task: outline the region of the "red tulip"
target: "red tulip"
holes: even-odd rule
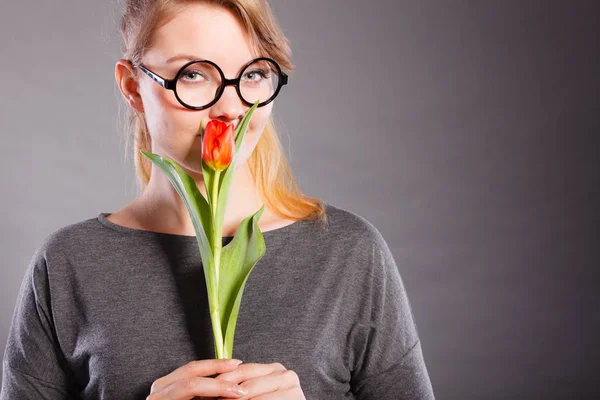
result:
[[[235,152],[236,146],[233,125],[224,123],[216,120],[210,120],[205,128],[202,143],[202,156],[205,163],[214,170],[223,170],[227,168],[231,162]]]

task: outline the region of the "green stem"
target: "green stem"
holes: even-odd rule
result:
[[[222,243],[222,232],[220,232],[220,228],[221,222],[217,220],[218,191],[218,184],[220,176],[221,171],[217,170],[216,169],[214,177],[212,181],[212,203],[212,217],[213,241],[212,245],[216,268],[216,278],[217,284],[219,281],[219,270],[220,258]]]
[[[211,320],[214,332],[215,350],[217,359],[223,358],[224,339],[222,333],[221,323],[220,318],[220,312],[218,302],[218,296],[214,295],[211,303],[215,304],[211,311]]]
[[[215,349],[217,359],[225,357],[223,332],[222,331],[220,313],[220,308],[218,296],[219,288],[219,279],[220,263],[222,243],[222,233],[220,230],[221,221],[217,219],[218,189],[219,176],[221,171],[216,170],[212,182],[212,197],[211,201],[212,209],[212,218],[213,242],[211,244],[213,255],[214,265],[213,286],[211,303],[213,304],[211,311],[211,319],[215,336]]]

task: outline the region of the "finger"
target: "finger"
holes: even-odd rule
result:
[[[218,373],[227,372],[235,369],[241,361],[233,359],[208,359],[206,360],[195,360],[178,368],[167,375],[159,378],[153,382],[151,389],[151,393],[167,387],[177,381],[185,378],[210,376]]]
[[[270,393],[263,394],[252,398],[252,400],[278,400],[282,399],[291,400],[306,400],[306,399],[300,387],[294,387],[285,389]]]
[[[198,396],[215,398],[213,397],[240,398],[249,392],[237,385],[229,382],[222,381],[218,381],[212,378],[198,377],[191,377],[178,380],[165,388],[151,394],[146,400],[189,400]]]
[[[256,377],[268,375],[274,372],[280,371],[284,371],[287,369],[280,363],[263,364],[255,363],[247,363],[238,366],[235,370],[223,373],[216,377],[217,380],[224,380],[229,382],[240,383]]]
[[[257,396],[268,393],[275,392],[285,389],[286,390],[295,387],[300,387],[298,376],[293,370],[285,370],[283,371],[276,371],[268,375],[252,378],[241,383],[240,386],[248,390],[248,394],[242,399],[253,399]]]

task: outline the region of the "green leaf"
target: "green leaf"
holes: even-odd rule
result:
[[[204,180],[208,201],[209,209],[213,210],[212,209],[212,198],[211,196],[215,172],[217,172],[210,167],[202,160],[201,165],[202,163],[202,172]]]
[[[204,267],[206,283],[209,291],[211,290],[211,285],[208,278],[210,272],[210,268],[214,268],[214,264],[213,255],[210,244],[212,241],[212,233],[210,228],[212,225],[212,217],[209,205],[207,201],[199,190],[194,180],[171,159],[152,153],[140,150],[142,154],[148,158],[155,165],[166,175],[176,190],[183,201],[188,211],[194,227]]]
[[[236,153],[239,151],[241,144],[252,115],[256,109],[260,101],[259,99],[246,113],[243,118],[241,122],[236,129],[234,134],[236,143]]]
[[[221,327],[224,334],[224,344],[227,354],[232,355],[236,324],[239,313],[243,292],[248,277],[256,264],[264,254],[266,249],[263,235],[257,224],[264,210],[264,204],[256,213],[245,218],[240,224],[232,241],[222,249],[219,282],[219,296]]]
[[[232,161],[226,169],[222,171],[218,184],[218,196],[216,218],[219,233],[221,230],[223,221],[230,189],[235,171],[239,151],[248,126],[251,118],[259,103],[258,100],[246,113],[235,131],[236,145],[236,150]]]

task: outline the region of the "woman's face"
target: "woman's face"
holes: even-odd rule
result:
[[[212,61],[221,68],[226,78],[231,79],[236,78],[246,63],[259,56],[252,51],[243,27],[232,13],[221,7],[200,3],[188,6],[173,19],[156,31],[152,39],[151,47],[145,55],[142,64],[164,78],[173,79],[180,68],[192,59],[204,59]],[[173,91],[165,89],[139,70],[139,91],[143,105],[143,109],[153,145],[153,152],[172,159],[189,172],[201,175],[201,141],[198,133],[201,119],[205,124],[212,118],[237,127],[243,116],[250,107],[244,104],[237,94],[236,89],[233,85],[227,86],[218,102],[209,108],[199,111],[187,109],[178,102]],[[267,105],[256,109],[252,116],[241,147],[237,155],[236,167],[242,166],[254,149],[270,117],[273,105],[273,101]],[[168,59],[182,54],[191,56],[190,60],[182,57],[167,63]]]

